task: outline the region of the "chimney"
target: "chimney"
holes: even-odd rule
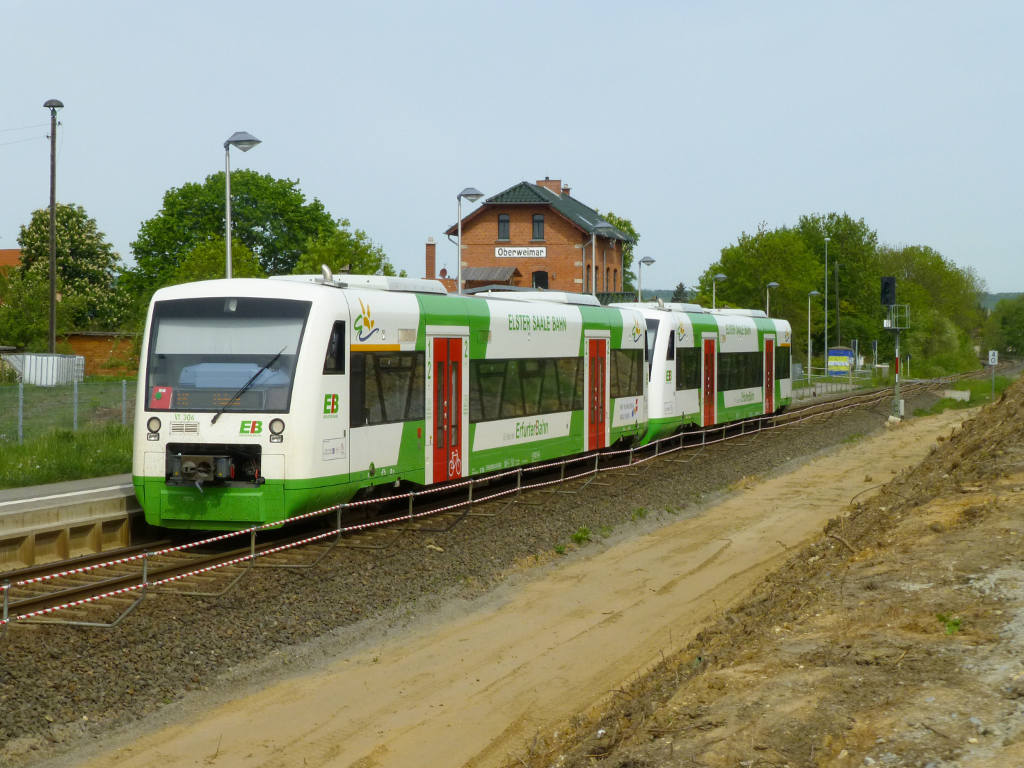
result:
[[[564,184],[563,184],[561,188],[561,195],[566,197],[570,196],[570,191],[571,193],[570,187]]]
[[[426,279],[435,279],[436,261],[436,245],[433,237],[428,237],[426,242],[425,263],[425,275]]]
[[[537,185],[545,188],[556,194],[560,193],[562,188],[561,181],[550,179],[550,177],[545,177],[545,179],[537,181]]]

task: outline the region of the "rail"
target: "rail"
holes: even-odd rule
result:
[[[342,537],[451,512],[474,505],[583,478],[588,483],[600,473],[634,467],[683,450],[700,448],[776,428],[785,428],[850,409],[876,405],[892,398],[889,388],[851,394],[796,407],[784,412],[672,435],[643,446],[602,451],[514,469],[399,494],[348,502],[298,515],[281,522],[263,524],[194,541],[36,575],[27,575],[0,584],[0,630],[14,623],[54,623],[114,627],[155,588],[236,565],[251,565],[261,558],[334,538],[332,549]],[[125,565],[138,565],[142,572],[136,577],[121,577],[85,588],[83,596],[56,602],[53,594],[42,597],[46,605],[19,613],[20,609],[31,606],[31,601],[11,599],[13,591],[71,576],[78,576]],[[134,595],[137,599],[113,621],[108,623],[52,620],[43,618],[62,611],[125,595]],[[150,564],[158,558],[232,540],[248,538],[248,546],[211,561],[175,569],[153,569]],[[334,514],[335,528],[282,543],[256,547],[258,533]],[[342,513],[384,503],[404,502],[408,505],[404,514],[342,525]],[[982,373],[907,383],[903,391],[908,394],[944,387],[956,379],[987,375]],[[466,498],[417,511],[419,500],[466,489]],[[175,594],[210,596],[209,593],[179,592]],[[491,486],[500,486],[503,480],[508,486],[491,492]],[[281,568],[296,567],[289,565],[268,565]],[[230,584],[235,585],[243,573]]]

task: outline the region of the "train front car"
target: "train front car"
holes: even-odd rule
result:
[[[149,524],[184,529],[224,529],[280,520],[287,516],[284,489],[286,447],[301,426],[292,415],[293,404],[301,398],[296,383],[301,377],[305,333],[313,302],[304,287],[279,285],[269,292],[267,280],[237,280],[193,283],[162,289],[154,295],[147,322],[138,378],[133,476],[136,493]]]

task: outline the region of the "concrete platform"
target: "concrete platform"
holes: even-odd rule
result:
[[[138,517],[140,509],[135,497],[130,475],[126,474],[21,488],[0,490],[0,572],[131,545],[133,519]]]

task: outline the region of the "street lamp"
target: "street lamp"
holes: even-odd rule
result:
[[[770,291],[771,289],[779,287],[779,282],[772,281],[766,284],[766,308],[765,312],[770,318]]]
[[[809,386],[811,382],[811,360],[812,354],[811,325],[810,313],[811,307],[811,297],[821,295],[818,290],[813,290],[808,293],[807,326],[807,381]]]
[[[824,348],[827,360],[829,346],[828,333],[828,252],[828,244],[831,238],[825,235],[824,239],[825,253],[825,271],[824,294]]]
[[[713,275],[713,298],[712,309],[716,309],[716,288],[718,282],[726,279],[726,275],[721,273]]]
[[[480,191],[472,187],[467,187],[460,192],[457,196],[458,212],[458,255],[457,259],[458,263],[457,272],[457,294],[462,295],[462,225],[461,204],[463,197],[473,203],[478,200],[484,195]]]
[[[225,155],[225,185],[226,189],[225,197],[226,235],[226,278],[232,278],[231,233],[232,228],[231,223],[230,164],[230,147],[234,146],[245,153],[257,145],[262,141],[247,132],[241,131],[233,133],[224,143]]]
[[[45,102],[43,106],[50,110],[50,191],[49,214],[49,287],[50,295],[49,318],[49,354],[55,354],[56,322],[56,209],[55,190],[56,168],[56,110],[64,107],[63,103],[56,99],[50,99]]]
[[[644,256],[638,263],[638,302],[642,302],[642,266],[649,266],[656,262],[655,260],[649,256]]]

